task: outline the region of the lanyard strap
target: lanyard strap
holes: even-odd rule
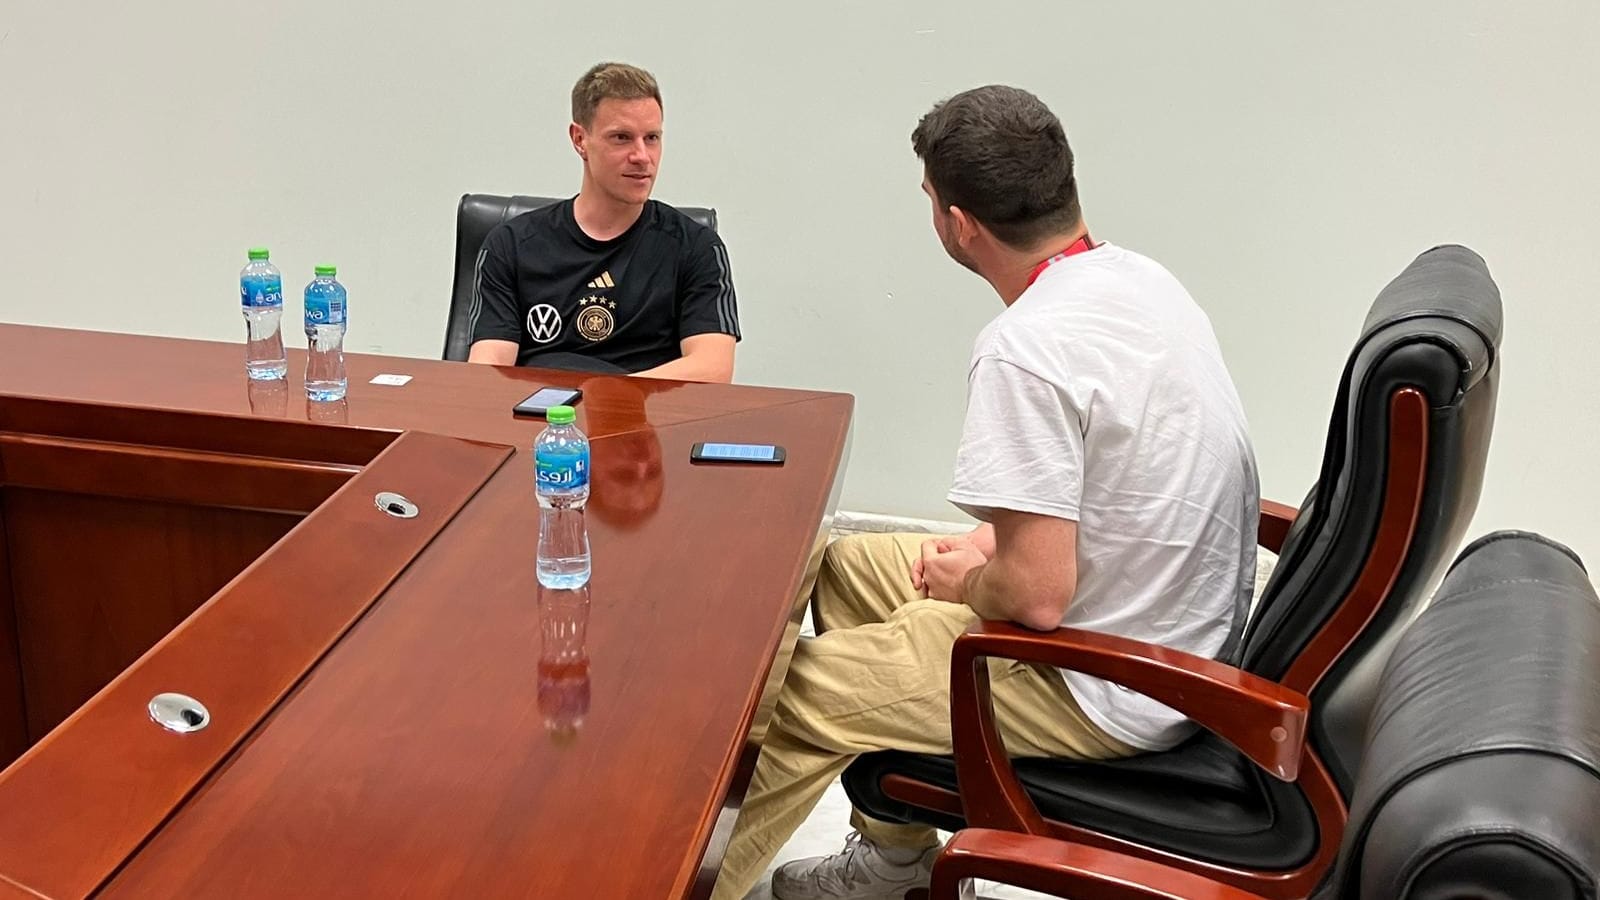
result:
[[[1033,269],[1027,281],[1027,286],[1031,286],[1043,272],[1053,264],[1076,254],[1094,249],[1095,245],[1087,233],[1063,250],[1040,263]]]

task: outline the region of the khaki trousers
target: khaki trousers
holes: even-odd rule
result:
[[[714,900],[741,900],[763,874],[777,852],[810,813],[827,788],[858,754],[889,749],[932,754],[952,753],[949,690],[951,645],[977,617],[968,606],[918,598],[910,583],[910,567],[926,534],[848,536],[826,550],[813,594],[814,638],[802,638],[796,649],[713,894]],[[1096,759],[1131,755],[1136,751],[1106,734],[1085,717],[1056,669],[991,658],[992,692],[998,726],[1011,755]],[[925,848],[938,842],[935,829],[874,821],[855,811],[851,824],[870,840],[886,847]]]

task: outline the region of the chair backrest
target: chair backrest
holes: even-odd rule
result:
[[[1474,542],[1451,569],[1434,602],[1399,640],[1381,678],[1370,735],[1333,884],[1338,898],[1539,898],[1543,900],[1594,900],[1600,878],[1600,678],[1600,600],[1579,559],[1569,549],[1536,535],[1502,531]]]
[[[472,340],[470,329],[470,302],[478,253],[489,232],[497,225],[512,218],[557,202],[560,198],[479,194],[465,194],[458,205],[455,256],[455,274],[442,358],[446,360],[465,361],[468,357]],[[680,211],[694,220],[716,231],[717,225],[715,209],[679,207]]]
[[[1241,666],[1307,694],[1313,700],[1309,739],[1343,797],[1349,798],[1363,751],[1365,731],[1382,667],[1392,646],[1441,577],[1476,509],[1494,416],[1502,313],[1499,293],[1482,259],[1466,248],[1446,245],[1421,254],[1377,296],[1343,372],[1331,417],[1320,473],[1281,549],[1280,558],[1246,631]]]

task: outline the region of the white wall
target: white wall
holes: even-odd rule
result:
[[[1338,369],[1373,295],[1417,253],[1438,242],[1463,241],[1486,256],[1507,300],[1507,336],[1496,438],[1476,531],[1509,525],[1541,529],[1600,559],[1591,466],[1600,430],[1594,397],[1600,233],[1595,84],[1600,82],[1600,8],[1590,2],[1122,3],[861,0],[560,3],[307,2],[0,0],[0,320],[213,338],[239,337],[233,280],[248,245],[268,243],[297,291],[315,261],[336,261],[353,297],[352,349],[403,355],[437,355],[450,282],[455,200],[463,192],[575,191],[578,169],[564,138],[569,84],[593,61],[615,57],[651,67],[666,90],[667,149],[659,198],[717,207],[734,265],[746,335],[737,368],[740,381],[852,391],[859,402],[846,508],[954,519],[942,500],[960,417],[970,337],[1000,307],[984,285],[945,259],[932,235],[908,133],[936,98],[995,80],[1031,87],[1063,117],[1078,154],[1086,209],[1096,235],[1156,256],[1181,277],[1211,315],[1249,410],[1268,495],[1297,502],[1313,476]]]

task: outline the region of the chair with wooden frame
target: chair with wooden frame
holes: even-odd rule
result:
[[[1345,366],[1335,396],[1319,477],[1299,509],[1263,502],[1258,542],[1281,557],[1246,627],[1241,653],[1234,663],[1206,659],[1129,639],[1067,628],[1041,634],[1005,622],[981,621],[955,643],[952,664],[952,718],[955,758],[882,751],[855,760],[844,776],[845,788],[859,811],[884,821],[924,823],[955,832],[969,826],[1051,837],[1152,862],[1274,900],[1305,897],[1333,864],[1343,832],[1381,670],[1402,630],[1440,579],[1475,511],[1494,417],[1502,313],[1499,293],[1482,259],[1464,247],[1446,245],[1421,254],[1378,295]],[[1008,761],[993,719],[985,657],[1002,657],[1072,669],[1124,685],[1183,712],[1203,729],[1177,748],[1104,763],[1042,758]]]

